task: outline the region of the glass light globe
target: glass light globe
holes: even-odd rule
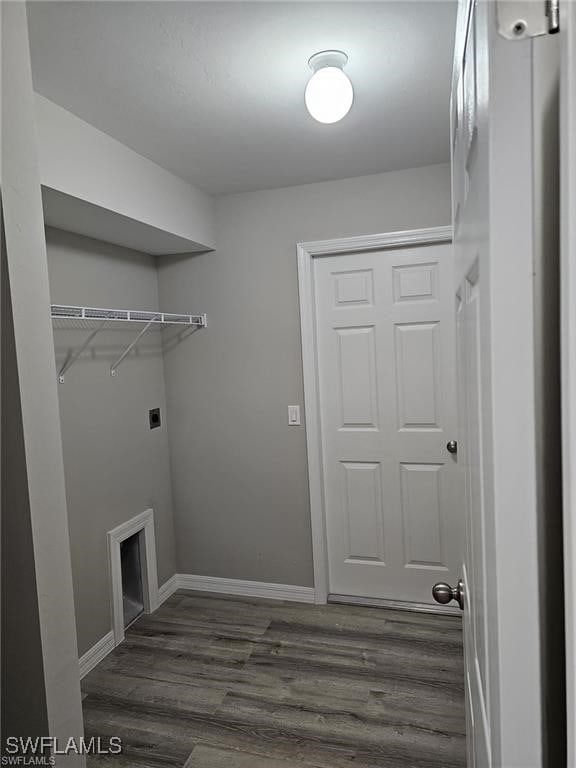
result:
[[[313,118],[319,122],[327,124],[338,122],[348,113],[352,105],[354,96],[352,84],[350,80],[340,67],[334,66],[325,66],[316,70],[307,84],[305,92],[305,103],[308,111]]]

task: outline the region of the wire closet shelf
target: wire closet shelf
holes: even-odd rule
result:
[[[65,374],[79,357],[97,334],[107,326],[111,327],[117,323],[124,323],[138,327],[142,325],[136,336],[112,365],[110,369],[111,376],[116,376],[117,368],[132,350],[145,333],[151,328],[158,329],[173,326],[205,328],[207,324],[206,314],[191,315],[143,310],[130,310],[99,308],[67,305],[51,305],[51,316],[53,321],[57,321],[58,327],[65,327],[81,329],[92,329],[85,341],[69,355],[58,373],[58,379],[60,383],[64,383]]]

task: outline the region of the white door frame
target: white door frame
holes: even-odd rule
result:
[[[313,259],[322,256],[336,256],[344,254],[393,248],[451,242],[452,238],[452,226],[428,228],[298,243],[297,248],[298,271],[305,410],[313,557],[315,596],[316,604],[326,604],[328,596],[328,570],[325,509],[324,504],[321,427],[320,419],[315,299]]]
[[[159,605],[157,567],[153,509],[148,509],[108,532],[111,585],[112,627],[115,647],[124,640],[125,634],[123,608],[123,594],[121,564],[121,542],[139,532],[139,540],[141,559],[141,571],[143,594],[143,611],[148,614],[155,611]]]

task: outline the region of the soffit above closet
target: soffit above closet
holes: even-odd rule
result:
[[[209,193],[220,194],[301,184],[440,163],[449,160],[449,93],[456,9],[455,0],[367,2],[104,2],[91,0],[55,2],[28,2],[28,11],[34,86],[41,94],[170,171]],[[310,72],[306,62],[311,53],[328,48],[345,49],[350,59],[346,70],[355,86],[355,103],[347,118],[334,125],[324,126],[312,120],[305,110],[303,94]]]
[[[204,252],[210,249],[206,245],[180,237],[171,232],[149,225],[144,222],[120,214],[105,207],[92,204],[86,201],[50,188],[42,186],[42,197],[45,225],[128,248],[147,254],[156,256]]]

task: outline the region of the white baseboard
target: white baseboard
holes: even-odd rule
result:
[[[159,588],[158,593],[158,598],[157,605],[159,606],[163,604],[178,588],[177,575],[174,575],[169,579]]]
[[[116,647],[114,632],[110,631],[92,646],[79,660],[80,679],[85,676]],[[170,597],[178,588],[177,578],[175,574],[163,584],[158,590],[155,605],[158,607]]]
[[[309,603],[315,603],[315,588],[291,585],[284,585],[261,582],[250,581],[186,574],[176,574],[178,589],[197,591],[204,591],[232,595]]]
[[[79,659],[79,667],[81,680],[86,675],[112,651],[115,647],[114,632],[110,631],[103,637]]]
[[[158,597],[156,605],[159,606],[179,589],[242,596],[307,603],[315,603],[315,593],[313,588],[290,585],[285,585],[185,574],[175,574],[158,589]],[[86,675],[116,647],[114,631],[110,631],[82,656],[79,661],[80,675],[81,679]]]

